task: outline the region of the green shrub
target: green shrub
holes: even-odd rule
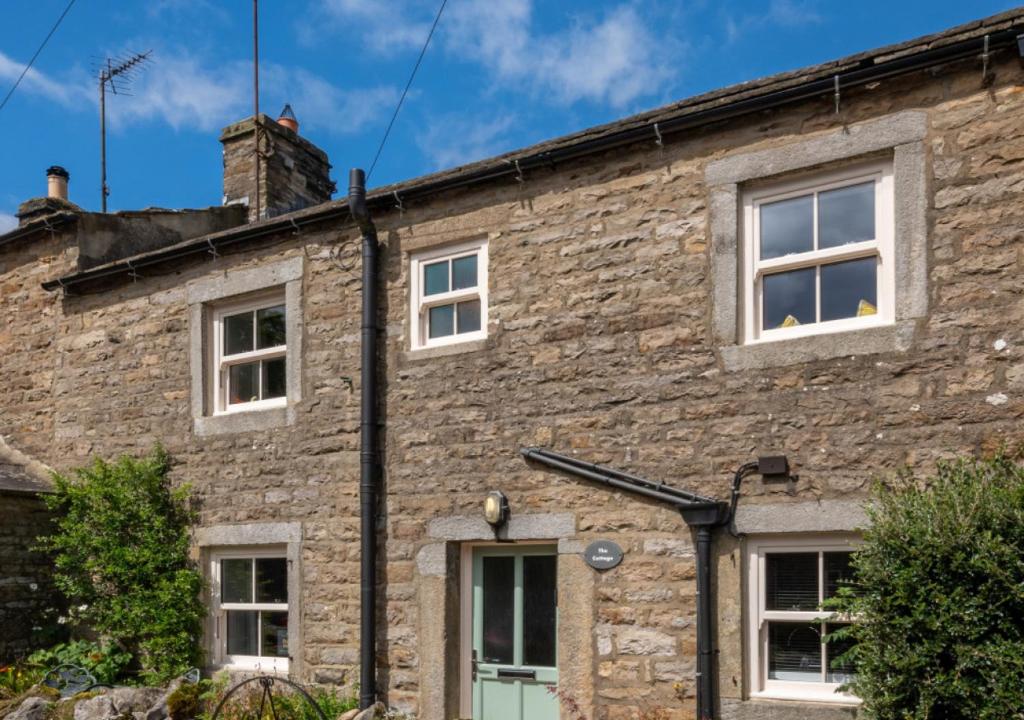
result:
[[[29,662],[45,671],[62,664],[71,664],[87,670],[99,683],[112,684],[130,664],[133,656],[110,643],[104,645],[84,640],[78,640],[57,645],[49,649],[36,651],[29,658]]]
[[[218,720],[323,720],[303,695],[285,683],[277,683],[272,687],[273,707],[266,701],[263,688],[257,683],[251,683],[231,696],[221,708]],[[305,689],[328,720],[334,720],[343,713],[358,707],[358,699],[350,691],[332,686],[313,686]],[[200,716],[203,720],[210,720],[213,713],[230,688],[224,680],[216,676],[200,696],[204,703],[204,709]]]
[[[1006,720],[1024,718],[1024,468],[1002,455],[989,460],[965,460],[940,466],[936,476],[919,483],[904,475],[890,488],[877,487],[862,547],[854,554],[855,587],[845,588],[831,608],[852,614],[858,621],[843,633],[857,644],[849,653],[858,671],[849,688],[863,700],[862,716],[876,720]]]
[[[77,470],[72,478],[55,473],[55,492],[46,502],[59,518],[54,533],[40,540],[55,557],[55,583],[69,601],[71,620],[85,624],[136,657],[144,682],[163,682],[199,663],[199,642],[203,609],[200,600],[202,577],[189,558],[189,530],[195,516],[189,505],[187,488],[172,489],[168,478],[169,458],[159,446],[147,457],[137,460],[125,455],[112,464],[97,458],[90,466]]]

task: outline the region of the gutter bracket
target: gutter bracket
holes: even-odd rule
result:
[[[399,210],[400,214],[404,214],[405,210],[397,189],[392,192],[396,203],[395,207]]]
[[[653,125],[653,129],[656,137],[656,141],[655,142],[657,146],[664,147],[663,138],[659,128],[659,123],[655,122]]]
[[[990,35],[986,34],[983,40],[983,51],[981,56],[982,62],[982,69],[981,86],[988,87],[994,82],[994,74],[991,70],[990,65]]]
[[[840,110],[841,95],[840,88],[840,78],[838,74],[834,76],[834,100],[835,114],[839,114]]]
[[[219,258],[219,254],[211,238],[207,237],[208,252],[215,258]]]
[[[293,229],[293,235],[297,236],[301,234],[301,229],[294,218],[289,218],[290,223]]]

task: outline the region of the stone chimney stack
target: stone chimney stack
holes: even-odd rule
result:
[[[271,217],[329,201],[336,187],[329,175],[331,167],[325,152],[298,134],[298,123],[290,107],[286,105],[278,122],[261,113],[257,118],[249,118],[224,128],[220,137],[223,148],[224,174],[223,178],[224,204],[245,204],[249,207],[248,222]],[[260,157],[258,183],[256,173],[254,136],[259,138]],[[256,215],[257,186],[259,193],[259,219]]]

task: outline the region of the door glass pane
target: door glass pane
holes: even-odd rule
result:
[[[225,317],[223,321],[224,333],[224,354],[229,355],[252,351],[254,349],[253,342],[253,312],[247,312]]]
[[[260,655],[270,657],[288,657],[288,647],[287,612],[269,612],[265,611],[260,613],[262,637],[262,645]]]
[[[449,279],[448,274],[449,262],[446,260],[429,264],[424,266],[424,295],[430,295],[442,293],[449,291]]]
[[[523,664],[551,667],[556,666],[556,601],[557,597],[556,556],[523,556]]]
[[[869,182],[822,192],[818,195],[819,231],[819,248],[828,248],[875,238],[875,182]]]
[[[815,304],[815,268],[797,270],[768,275],[763,278],[763,326],[764,330],[814,323],[816,319]]]
[[[258,331],[257,348],[262,349],[286,345],[285,305],[281,305],[269,308],[261,309],[257,312],[257,325]]]
[[[262,385],[262,399],[285,397],[287,393],[286,384],[286,363],[285,358],[278,358],[263,362]]]
[[[813,250],[813,195],[799,197],[760,205],[760,254],[762,260]]]
[[[229,404],[252,402],[259,399],[257,381],[259,362],[232,365],[229,370],[230,377],[229,382],[230,391]]]
[[[238,611],[232,610],[227,612],[227,654],[232,655],[242,655],[253,656],[257,655],[257,625],[259,612],[253,611]]]
[[[766,610],[798,611],[815,610],[819,607],[818,590],[818,553],[770,553],[765,556],[766,570]]]
[[[477,284],[477,255],[466,256],[452,260],[452,289],[455,290],[475,287]]]
[[[457,333],[464,333],[478,331],[481,323],[480,312],[480,300],[474,300],[458,303],[457,312]]]
[[[435,338],[449,336],[454,334],[454,304],[429,308],[428,326],[429,324],[429,338]]]
[[[832,683],[845,683],[853,680],[855,671],[853,662],[849,658],[839,662],[840,657],[856,644],[850,639],[829,639],[825,646],[826,660],[826,681]],[[826,625],[826,637],[831,633],[845,626],[831,623]]]
[[[877,258],[872,257],[862,259],[825,265],[821,266],[821,321],[873,315],[877,314]]]
[[[772,680],[816,682],[822,682],[821,668],[822,656],[820,624],[813,624],[782,622],[768,622],[768,678]]]
[[[287,590],[287,560],[283,558],[257,558],[255,562],[256,582],[256,603],[287,603],[288,599]]]
[[[249,603],[253,602],[252,593],[252,561],[248,559],[223,559],[221,563],[221,603]]]
[[[482,557],[483,602],[482,607],[483,663],[511,664],[514,662],[514,615],[515,557]]]
[[[824,572],[825,588],[824,597],[829,598],[835,596],[839,587],[847,583],[852,579],[851,552],[825,552],[824,557]]]

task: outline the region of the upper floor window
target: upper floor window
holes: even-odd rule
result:
[[[214,659],[217,664],[246,669],[279,672],[287,672],[289,659],[288,596],[288,562],[283,552],[225,551],[212,554],[212,567]]]
[[[412,255],[410,270],[411,284],[410,332],[412,349],[449,344],[486,337],[487,317],[487,241],[471,243]]]
[[[744,195],[745,341],[755,342],[889,324],[895,320],[893,178],[891,162],[885,162],[750,191]]]
[[[853,539],[815,538],[806,540],[750,540],[749,550],[750,594],[749,600],[750,660],[752,694],[765,697],[856,702],[856,697],[838,692],[838,687],[852,679],[853,667],[836,660],[850,647],[847,643],[835,640],[826,641],[827,636],[849,621],[822,609],[823,601],[834,596],[842,583],[850,577],[850,560],[853,547]]]
[[[216,413],[284,406],[287,402],[287,387],[286,358],[288,340],[284,294],[279,293],[240,303],[217,307],[214,313],[213,328],[215,361],[213,381]]]

